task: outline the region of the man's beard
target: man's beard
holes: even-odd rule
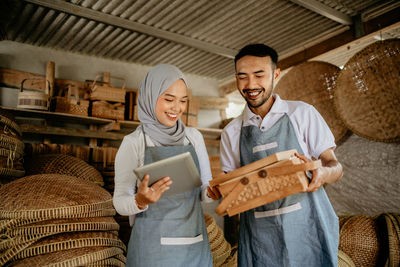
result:
[[[274,85],[274,81],[272,80],[271,82],[271,86],[268,94],[262,98],[260,102],[252,105],[251,100],[250,100],[245,97],[245,99],[249,107],[256,108],[257,108],[261,106],[271,97]],[[258,88],[262,90],[261,94],[265,93],[266,91],[266,89],[264,88]],[[247,89],[243,90],[244,91]]]

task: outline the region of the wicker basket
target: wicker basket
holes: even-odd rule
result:
[[[103,216],[104,212],[113,209],[112,201],[112,197],[109,192],[91,182],[70,176],[54,174],[37,175],[29,176],[18,179],[0,187],[0,219],[34,219],[38,218],[47,219],[72,218],[80,218],[92,215]]]
[[[43,154],[41,155],[35,155],[34,157],[25,159],[25,168],[27,175],[42,174],[60,174],[72,176],[85,180],[90,181],[98,185],[103,186],[104,184],[103,178],[101,174],[92,166],[87,163],[83,160],[69,155],[63,154]]]
[[[126,84],[125,80],[121,78],[115,77],[111,77],[111,78],[123,80],[124,82],[122,88],[116,88],[106,83],[98,84],[97,81],[101,76],[102,75],[97,75],[95,79],[89,89],[90,91],[90,100],[99,100],[117,102],[121,103],[125,103],[125,98],[126,90],[124,89]]]
[[[27,80],[42,80],[44,79],[32,78],[27,78],[22,81],[20,87],[20,91],[18,95],[18,103],[17,107],[19,108],[32,109],[44,110],[48,110],[49,106],[49,89],[47,86],[45,92],[41,90],[35,92],[33,91],[24,91],[23,86],[24,82]],[[49,84],[51,83],[46,83]]]
[[[0,108],[0,125],[3,125],[3,127],[7,127],[12,129],[10,130],[16,133],[20,136],[23,135],[19,126],[16,122],[14,116],[10,113]]]
[[[59,90],[59,96],[52,99],[52,103],[55,107],[55,112],[68,113],[77,115],[88,116],[89,102],[90,101],[86,100],[80,99],[79,94],[79,90],[75,85],[67,84],[66,89],[66,94],[64,90]],[[65,95],[64,97],[62,96],[63,92]]]
[[[112,104],[109,103],[104,101],[94,101],[96,102],[92,102],[92,106],[91,115],[94,117],[119,120],[124,120],[124,117],[125,109],[124,105],[120,103]]]

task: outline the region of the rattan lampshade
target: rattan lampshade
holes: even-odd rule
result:
[[[360,266],[369,267],[367,266],[375,267],[379,257],[379,250],[380,246],[377,232],[378,232],[377,224],[375,223],[374,219],[368,216],[353,216],[346,221],[343,225],[340,231],[340,238],[339,249],[341,250],[350,257],[356,266]]]
[[[84,247],[86,248],[81,248],[61,251],[37,256],[31,257],[13,262],[11,266],[52,266],[56,267],[75,266],[86,266],[92,263],[100,261],[123,253],[122,249],[114,247]]]
[[[74,218],[86,217],[87,215],[106,210],[113,209],[112,202],[112,197],[109,192],[94,183],[71,176],[55,174],[43,174],[24,177],[0,187],[0,219],[34,219],[38,218],[47,219]]]
[[[376,141],[391,142],[395,142],[400,140],[400,45],[400,39],[390,39],[392,40],[378,41],[368,46],[353,56],[345,65],[338,77],[334,94],[334,102],[337,112],[347,127],[360,136]]]
[[[337,142],[344,136],[347,131],[346,127],[336,113],[334,108],[333,99],[333,92],[340,69],[336,66],[329,63],[317,61],[310,61],[296,66],[290,69],[287,74],[282,77],[277,84],[274,90],[282,99],[289,100],[300,100],[312,105],[316,108],[325,120],[330,128]]]
[[[78,178],[91,181],[103,187],[104,183],[103,178],[99,172],[92,166],[87,163],[81,159],[69,155],[61,154],[43,154],[41,155],[35,155],[34,157],[25,159],[25,169],[27,175],[42,174],[48,174],[53,173],[74,176]]]

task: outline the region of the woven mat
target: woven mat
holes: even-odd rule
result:
[[[333,101],[333,90],[336,84],[336,80],[340,70],[338,67],[329,63],[318,61],[310,61],[296,66],[290,69],[288,73],[281,78],[277,84],[274,90],[282,99],[289,100],[296,100],[303,101],[314,106],[319,112],[325,120],[330,128],[337,142],[346,134],[347,128],[336,113]]]
[[[81,179],[90,181],[102,186],[104,185],[103,177],[95,168],[87,163],[83,160],[69,155],[63,154],[44,154],[40,155],[36,155],[31,158],[25,158],[25,168],[27,175],[42,174],[48,174],[53,173],[74,176]]]
[[[46,219],[59,218],[81,217],[87,214],[106,209],[113,209],[112,202],[112,197],[109,192],[94,183],[70,176],[55,174],[45,174],[24,177],[4,185],[0,189],[0,219],[21,219],[42,218]]]
[[[334,93],[334,102],[337,112],[347,127],[360,136],[376,141],[391,142],[395,142],[400,140],[400,60],[400,39],[390,39],[392,40],[378,41],[368,46],[353,56],[345,65],[338,76],[337,83]]]
[[[118,236],[110,232],[103,232],[98,231],[94,232],[84,232],[64,233],[44,238],[26,248],[22,251],[16,255],[15,255],[13,259],[16,260],[59,251],[79,248],[86,247],[100,246],[107,247],[116,247],[120,248],[124,251],[126,251],[126,247],[118,237]]]
[[[28,258],[22,260],[16,261],[11,264],[14,266],[52,266],[56,267],[60,266],[85,266],[98,261],[109,258],[119,254],[123,254],[123,251],[121,249],[113,247],[87,247],[83,248],[67,250],[46,254]]]
[[[378,236],[378,228],[374,219],[368,216],[353,216],[346,221],[342,226],[340,232],[340,236],[339,249],[341,250],[351,258],[356,266],[370,267],[375,267],[379,257],[380,247]]]

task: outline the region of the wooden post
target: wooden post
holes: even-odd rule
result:
[[[49,89],[49,91],[48,93],[50,98],[53,97],[54,91],[55,72],[55,63],[51,61],[48,61],[46,64],[46,86],[45,90]]]

